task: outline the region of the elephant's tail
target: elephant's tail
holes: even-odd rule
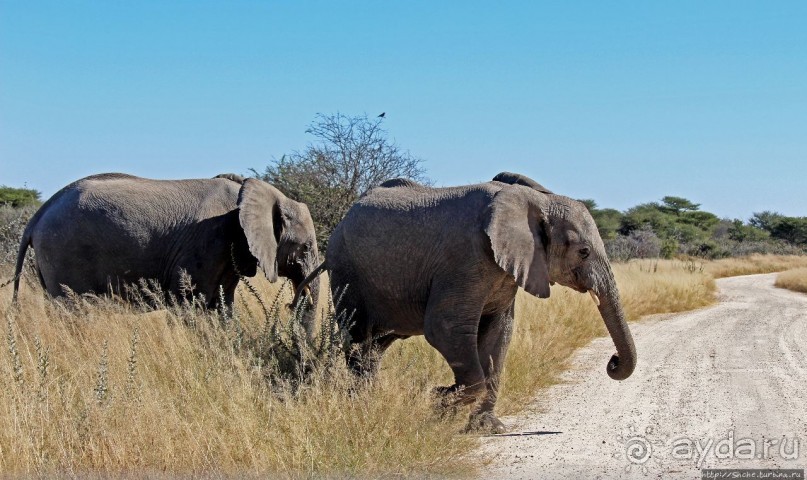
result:
[[[308,287],[308,284],[314,280],[317,276],[327,269],[325,261],[313,270],[309,274],[297,287],[292,304],[291,302],[292,307],[296,307],[302,295]]]
[[[19,247],[13,281],[13,292],[12,303],[16,303],[18,295],[19,285],[26,254],[31,242],[31,234],[32,228],[31,228],[33,221],[25,228]]]

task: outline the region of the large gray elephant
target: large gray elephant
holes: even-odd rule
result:
[[[347,285],[340,307],[353,312],[352,341],[361,345],[349,354],[348,362],[356,372],[372,373],[381,353],[396,340],[422,334],[443,355],[455,375],[455,385],[438,389],[459,404],[473,404],[468,429],[503,433],[504,427],[494,414],[500,375],[513,326],[514,301],[518,286],[537,298],[550,297],[550,285],[555,282],[592,296],[618,351],[607,364],[607,375],[619,381],[632,374],[637,358],[634,343],[624,317],[615,280],[595,223],[583,203],[550,192],[538,183],[521,175],[504,172],[488,183],[450,188],[429,188],[405,179],[391,180],[370,191],[353,206],[331,235],[325,262],[306,279],[313,279],[321,269],[329,270],[334,295]]]
[[[254,276],[259,266],[272,283],[280,275],[289,278],[296,287],[319,263],[314,225],[306,205],[292,200],[268,183],[227,173],[211,179],[174,180],[152,180],[119,173],[110,173],[86,177],[63,188],[45,203],[30,220],[22,237],[15,273],[14,294],[16,298],[26,250],[30,246],[36,251],[36,269],[43,287],[52,296],[63,295],[63,284],[78,293],[112,291],[121,294],[124,285],[146,278],[158,281],[164,291],[180,295],[181,271],[188,272],[195,286],[195,292],[204,295],[209,307],[217,306],[222,291],[224,302],[232,304],[239,275]],[[316,299],[318,282],[306,290]],[[313,325],[313,317],[305,323]]]

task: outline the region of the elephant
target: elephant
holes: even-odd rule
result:
[[[396,340],[420,334],[443,356],[454,373],[455,385],[436,389],[448,406],[472,405],[466,430],[502,433],[506,429],[494,413],[501,373],[513,327],[515,297],[519,287],[537,298],[550,297],[550,285],[557,283],[591,295],[618,351],[607,364],[606,373],[615,380],[627,379],[636,367],[637,353],[625,319],[613,273],[594,220],[583,203],[552,192],[524,175],[503,172],[487,183],[447,188],[431,188],[406,179],[390,180],[364,194],[332,232],[324,262],[304,280],[303,285],[326,269],[330,273],[332,295],[342,294],[340,307],[353,314],[349,333],[355,346],[347,355],[348,365],[359,375],[372,375],[383,352]]]
[[[44,203],[27,224],[22,237],[15,270],[14,297],[18,294],[20,276],[27,249],[32,246],[35,252],[35,268],[44,289],[53,297],[64,295],[63,285],[78,293],[125,293],[124,286],[143,278],[156,280],[165,292],[182,295],[181,277],[185,271],[195,285],[194,293],[204,295],[207,307],[217,307],[221,298],[228,305],[232,305],[239,276],[255,276],[259,266],[269,281],[274,282],[279,275],[289,278],[296,289],[319,262],[314,224],[306,205],[290,199],[266,182],[233,174],[223,174],[211,179],[153,180],[120,173],[107,173],[87,177],[69,184]],[[318,281],[306,287],[306,296],[317,299]],[[307,311],[306,326],[313,325],[313,312]]]

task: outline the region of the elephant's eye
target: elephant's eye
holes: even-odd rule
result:
[[[578,252],[583,260],[589,257],[590,253],[590,249],[587,247],[582,247]]]

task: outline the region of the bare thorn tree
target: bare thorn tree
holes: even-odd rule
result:
[[[255,176],[271,183],[291,198],[306,203],[310,210],[317,229],[319,244],[324,251],[331,232],[355,201],[368,190],[388,179],[401,177],[427,183],[421,161],[388,139],[387,133],[381,126],[382,118],[369,118],[365,115],[352,117],[337,113],[332,115],[318,114],[306,131],[317,139],[302,151],[296,151],[272,162],[262,174],[252,170]]]

